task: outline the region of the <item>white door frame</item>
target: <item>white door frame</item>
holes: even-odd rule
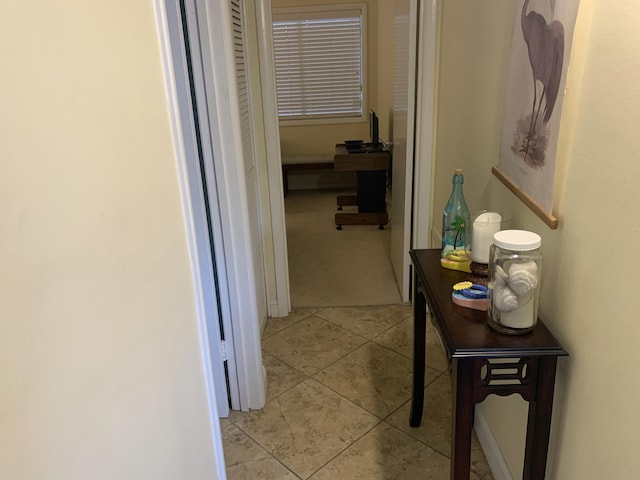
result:
[[[196,80],[198,117],[200,121],[207,182],[209,209],[217,214],[219,222],[213,225],[216,268],[220,290],[219,305],[227,345],[209,343],[206,347],[205,364],[216,350],[221,357],[226,349],[228,365],[233,366],[235,360],[235,371],[229,369],[229,380],[232,408],[242,410],[259,409],[264,406],[266,391],[265,371],[262,362],[255,287],[245,180],[240,160],[241,144],[230,29],[230,12],[227,2],[206,2],[202,0],[186,0],[190,16],[198,7],[201,57],[192,59],[194,65],[199,62],[208,87],[205,93]],[[176,49],[172,41],[182,36],[178,0],[156,0],[163,57],[176,149],[181,150],[189,142],[188,133],[192,131],[187,118],[179,111],[190,98],[181,97],[171,76],[186,83],[186,61],[176,63]],[[188,167],[187,163],[197,162],[197,153],[178,154],[181,188],[193,198],[200,176],[199,167]],[[207,290],[201,276],[194,273],[194,284],[196,291]],[[205,241],[188,230],[190,246]],[[178,12],[177,19],[170,23],[166,12]],[[203,267],[200,257],[195,259],[194,272]],[[203,310],[203,322],[213,322]],[[184,214],[188,216],[194,214],[188,210]],[[216,377],[216,390],[220,386]]]
[[[208,203],[219,206],[221,220],[224,251],[223,259],[225,263],[237,374],[240,404],[231,408],[245,411],[262,408],[266,400],[266,371],[262,365],[261,345],[255,276],[247,200],[247,188],[242,156],[242,144],[238,96],[236,86],[230,4],[224,1],[187,0],[197,6],[202,65],[206,87],[206,104],[199,104],[199,109],[207,112],[212,139],[213,153],[213,169],[207,173],[208,178],[216,183],[218,193],[217,198],[210,198]]]
[[[402,247],[404,251],[400,285],[402,301],[409,301],[410,258],[408,252],[410,248],[427,248],[429,244],[429,234],[432,212],[431,202],[433,159],[433,140],[437,63],[438,0],[418,0],[419,7],[411,12],[415,17],[409,20],[418,33],[412,48],[417,64],[410,74],[416,81],[415,95],[409,99],[415,106],[410,125],[408,152],[405,175],[406,189],[404,220],[405,230]],[[264,108],[265,128],[272,127],[271,132],[265,132],[268,146],[268,171],[270,195],[272,202],[272,228],[276,261],[276,279],[278,287],[279,311],[271,310],[271,316],[286,316],[290,310],[289,285],[286,239],[282,198],[282,186],[279,135],[277,125],[276,97],[273,64],[270,0],[255,0],[258,14],[258,23],[261,50],[260,54],[261,76],[263,83],[263,99],[267,104]],[[275,120],[271,124],[269,118]]]
[[[393,166],[392,193],[391,260],[403,303],[409,301],[410,269],[409,251],[412,244],[412,204],[414,192],[414,170],[416,103],[416,78],[420,0],[405,0],[396,2],[394,16],[394,37],[396,41],[393,54],[406,61],[408,72],[399,71],[394,81],[393,136],[392,142],[394,159]],[[396,99],[397,94],[401,100],[406,94],[406,104],[400,104]],[[404,85],[395,83],[404,80]]]
[[[228,416],[229,402],[227,395],[226,378],[223,364],[224,356],[221,341],[220,319],[218,315],[218,304],[213,255],[209,236],[208,221],[204,195],[204,188],[200,172],[197,138],[189,87],[186,63],[187,59],[182,43],[183,37],[178,0],[157,0],[155,5],[163,57],[163,70],[168,97],[170,118],[177,164],[188,246],[193,277],[196,313],[201,333],[201,345],[207,383],[215,389],[216,406],[219,416]],[[219,223],[219,219],[214,217],[211,221]]]
[[[270,292],[269,317],[286,317],[291,310],[285,218],[279,127],[277,109],[272,27],[271,0],[255,0],[256,13],[261,87],[267,162],[267,177],[269,193],[270,212],[274,265],[275,272],[264,266],[268,276],[272,275],[275,279],[275,292]]]
[[[435,94],[437,66],[436,60],[438,5],[438,0],[409,0],[408,10],[409,46],[409,68],[407,82],[407,104],[406,133],[406,139],[403,140],[406,155],[395,164],[402,170],[394,173],[394,182],[399,174],[403,176],[397,182],[401,188],[394,190],[392,205],[400,208],[401,212],[395,211],[393,215],[402,217],[392,227],[392,261],[402,300],[407,303],[410,299],[411,275],[409,249],[428,247],[432,210],[431,202],[433,158],[433,134],[435,110]],[[400,229],[393,232],[393,227]]]
[[[436,107],[435,103],[437,83],[437,49],[438,27],[438,0],[421,0],[418,22],[418,42],[416,96],[415,158],[413,176],[413,211],[411,248],[430,248],[430,229],[433,214],[432,197],[432,188],[433,170],[435,166],[434,155],[434,138]]]
[[[228,416],[228,402],[225,373],[223,365],[224,357],[220,334],[220,326],[218,314],[218,302],[215,292],[215,282],[206,208],[199,169],[193,110],[189,96],[186,59],[181,43],[183,37],[180,19],[180,8],[177,0],[155,0],[154,5],[161,49],[163,72],[167,93],[168,107],[177,165],[187,238],[194,285],[194,303],[200,336],[200,345],[209,412],[209,418],[217,478],[223,480],[227,479],[219,416]]]

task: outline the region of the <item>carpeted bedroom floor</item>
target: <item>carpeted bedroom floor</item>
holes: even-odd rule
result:
[[[336,195],[354,192],[328,190],[291,190],[285,198],[285,213],[286,217],[291,303],[293,307],[355,306],[399,304],[401,300],[390,261],[390,245],[391,223],[382,230],[375,226],[345,226],[338,232],[334,220],[336,209]],[[344,207],[347,211],[356,207]]]

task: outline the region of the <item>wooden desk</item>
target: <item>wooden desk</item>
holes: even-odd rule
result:
[[[388,221],[388,214],[386,208],[386,176],[390,163],[390,152],[385,150],[381,151],[370,151],[359,153],[350,153],[344,144],[338,144],[335,149],[334,164],[334,169],[338,171],[357,171],[357,195],[341,195],[337,197],[337,204],[340,210],[343,206],[358,206],[358,213],[335,213],[335,222],[338,230],[342,230],[342,225],[378,225],[381,230]]]
[[[557,358],[568,354],[540,319],[532,332],[518,336],[503,335],[491,329],[486,322],[486,312],[460,307],[451,301],[452,284],[465,279],[466,273],[445,269],[440,266],[440,249],[410,251],[414,269],[414,359],[413,396],[410,418],[410,426],[420,426],[423,412],[427,302],[434,325],[440,334],[450,363],[453,398],[452,425],[451,479],[468,480],[470,471],[470,455],[475,406],[491,394],[503,395],[520,394],[529,405],[523,480],[544,480],[550,429]]]

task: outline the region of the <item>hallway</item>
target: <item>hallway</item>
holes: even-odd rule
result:
[[[451,392],[447,361],[433,328],[429,323],[425,386],[425,412],[421,428],[409,428],[412,375],[412,306],[401,303],[388,258],[389,226],[383,232],[374,227],[355,227],[336,232],[332,214],[335,210],[333,192],[294,192],[286,201],[292,298],[296,303],[288,318],[269,318],[262,338],[263,358],[267,374],[267,403],[264,409],[247,413],[232,411],[228,419],[221,419],[228,479],[233,480],[414,480],[444,480],[449,478],[449,456],[451,436]],[[494,479],[474,434],[472,458],[472,480]]]

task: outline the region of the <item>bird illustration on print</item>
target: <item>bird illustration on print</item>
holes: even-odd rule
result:
[[[545,156],[549,135],[547,126],[553,113],[559,91],[563,69],[565,38],[564,27],[560,21],[552,20],[549,24],[543,15],[532,9],[528,11],[530,0],[524,0],[521,12],[521,26],[523,39],[526,44],[532,77],[533,93],[531,112],[517,122],[515,135],[511,150],[523,160],[525,164],[533,168],[542,168],[545,163]],[[555,0],[549,0],[552,16],[555,9]]]

